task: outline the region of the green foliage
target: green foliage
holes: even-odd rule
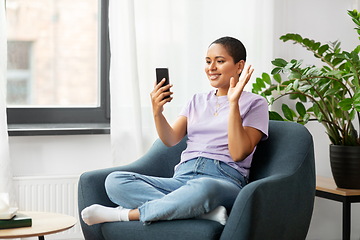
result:
[[[286,104],[282,104],[281,113],[273,111],[269,111],[269,116],[271,120],[294,121],[304,125],[309,121],[317,121],[323,124],[332,143],[336,145],[360,145],[359,136],[353,125],[353,121],[357,118],[360,124],[360,59],[359,61],[360,44],[351,52],[342,51],[340,47],[340,41],[336,41],[323,44],[312,39],[304,38],[298,34],[294,33],[289,33],[280,37],[283,42],[289,41],[300,45],[313,53],[315,57],[321,60],[324,65],[320,68],[313,66],[303,66],[301,60],[292,59],[291,61],[279,58],[274,59],[271,63],[274,65],[271,75],[264,73],[256,79],[252,91],[265,97],[270,106],[277,100],[285,96],[296,102],[294,111]],[[347,11],[356,26],[355,29],[360,37],[360,14],[357,10]]]

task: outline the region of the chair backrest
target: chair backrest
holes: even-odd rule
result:
[[[300,156],[306,154],[311,144],[312,147],[312,136],[305,127],[297,123],[271,120],[269,123],[269,137],[266,141],[261,141],[258,145],[255,153],[250,172],[250,181],[252,181],[276,174],[290,174],[300,167],[304,158]],[[144,174],[154,175],[164,177],[171,177],[173,174],[174,166],[179,163],[180,159],[181,153],[186,147],[187,136],[180,143],[173,147],[169,148],[164,145],[160,139],[156,140],[150,150],[134,164],[144,164],[148,165],[147,172],[140,172]],[[296,155],[298,160],[289,161],[289,159],[293,159]]]
[[[178,144],[170,148],[165,146],[159,138],[154,142],[152,146],[146,154],[136,161],[130,164],[129,167],[133,169],[137,172],[142,174],[155,176],[162,177],[172,177],[174,173],[174,168],[180,161],[182,151],[186,148],[187,137],[184,137]]]
[[[266,140],[259,143],[253,159],[250,174],[250,181],[258,180],[262,178],[281,174],[286,175],[290,175],[296,171],[302,165],[306,158],[306,155],[313,150],[313,143],[312,136],[304,126],[293,122],[277,121],[269,121],[269,138]]]

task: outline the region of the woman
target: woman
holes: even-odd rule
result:
[[[105,184],[108,197],[120,207],[113,208],[97,205],[93,205],[83,210],[82,215],[84,222],[90,225],[104,222],[138,220],[145,222],[199,217],[216,221],[224,225],[227,219],[227,213],[231,208],[239,192],[247,183],[253,154],[259,141],[267,138],[268,128],[268,111],[266,99],[243,90],[253,72],[250,65],[244,70],[246,58],[246,49],[239,40],[229,37],[223,37],[213,42],[207,50],[205,70],[211,85],[214,89],[209,93],[195,94],[189,102],[185,105],[175,123],[171,127],[163,114],[163,106],[172,100],[172,92],[168,91],[173,85],[163,86],[165,79],[157,85],[151,93],[151,97],[156,128],[159,136],[163,143],[168,147],[176,145],[186,134],[188,137],[187,148],[183,151],[180,162],[175,168],[175,172],[173,178],[166,178],[152,177],[130,172],[113,172],[107,178]]]

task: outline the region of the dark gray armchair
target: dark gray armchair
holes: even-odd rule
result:
[[[259,143],[252,164],[250,176],[250,183],[241,190],[233,206],[227,224],[223,226],[214,221],[195,219],[153,222],[149,226],[137,221],[131,222],[117,222],[100,224],[88,226],[81,220],[82,229],[86,240],[121,240],[125,239],[132,240],[144,239],[149,240],[194,240],[198,239],[207,240],[217,239],[226,240],[236,239],[241,240],[304,240],[307,234],[312,214],[315,194],[315,174],[313,140],[311,135],[304,126],[296,123],[274,121],[270,121],[269,128],[269,139]],[[131,171],[149,175],[168,177],[172,177],[174,166],[179,162],[181,152],[186,146],[186,139],[183,139],[178,145],[168,148],[158,139],[148,152],[138,160],[126,166],[87,172],[80,177],[78,197],[79,205],[79,212],[86,207],[95,203],[110,206],[115,206],[107,197],[104,187],[104,181],[108,174],[114,171],[121,170]]]

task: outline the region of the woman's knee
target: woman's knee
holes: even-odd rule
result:
[[[214,198],[219,195],[219,190],[221,190],[223,186],[223,184],[218,180],[210,178],[200,178],[198,179],[190,180],[188,183],[193,190],[193,191],[198,193],[201,195],[202,195],[207,198]]]
[[[131,174],[127,172],[116,171],[118,172],[113,172],[108,175],[105,180],[105,188],[108,195],[110,197],[116,194],[117,193],[122,192],[123,188],[125,188],[126,187],[124,183],[128,182],[133,178]]]
[[[223,205],[227,207],[231,206],[237,195],[240,189],[233,184],[229,182],[217,179],[209,178],[198,178],[200,179],[195,179],[188,182],[191,188],[195,198],[198,198],[197,201],[204,201],[205,205],[214,206]]]

